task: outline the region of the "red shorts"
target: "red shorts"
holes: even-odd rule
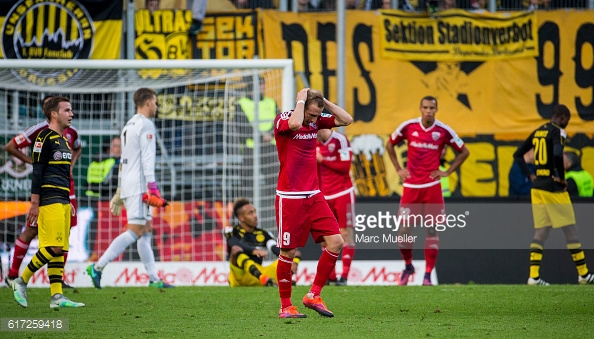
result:
[[[77,208],[77,204],[75,192],[74,181],[72,177],[70,179],[70,203],[73,207],[76,213],[77,212],[78,212]],[[72,216],[71,217],[71,222],[70,226],[71,228],[76,226],[77,224],[77,216],[76,214]],[[38,227],[37,223],[31,225],[28,221],[26,225],[26,226],[33,227]]]
[[[424,188],[414,188],[404,187],[402,197],[400,201],[400,214],[404,211],[407,213],[417,215],[428,215],[435,216],[445,214],[445,209],[443,196],[440,183]]]
[[[319,193],[307,198],[302,198],[282,196],[276,196],[275,207],[278,234],[277,247],[284,249],[291,249],[305,246],[310,232],[316,244],[324,241],[323,237],[340,234],[338,224],[323,195]]]
[[[355,198],[354,191],[352,190],[346,194],[331,199],[327,199],[327,202],[337,221],[340,229],[349,227],[353,228],[353,220],[355,213],[354,208]]]

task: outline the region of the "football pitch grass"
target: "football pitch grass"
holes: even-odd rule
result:
[[[66,332],[0,332],[0,338],[283,338],[392,338],[451,337],[536,338],[588,338],[594,333],[594,286],[564,285],[548,286],[500,285],[441,285],[432,287],[410,286],[327,286],[321,293],[329,309],[335,313],[335,318],[324,318],[303,306],[301,300],[308,288],[300,286],[293,289],[293,302],[307,315],[307,319],[278,319],[279,300],[276,288],[178,287],[173,289],[135,288],[105,288],[101,290],[86,288],[65,291],[65,295],[75,301],[84,302],[87,307],[76,309],[49,309],[49,288],[32,288],[28,290],[28,308],[22,308],[14,301],[10,288],[0,288],[0,318],[23,319],[68,319],[70,329]]]

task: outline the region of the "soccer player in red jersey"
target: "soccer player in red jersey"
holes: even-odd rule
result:
[[[44,130],[49,128],[49,124],[47,120],[30,127],[22,133],[17,135],[6,144],[5,149],[11,155],[28,164],[32,164],[32,159],[22,151],[33,143],[39,133]],[[15,243],[15,247],[13,259],[8,275],[5,280],[8,287],[14,279],[18,277],[21,264],[29,248],[30,242],[37,236],[38,232],[37,224],[31,224],[27,222],[25,229],[19,236]],[[63,134],[67,139],[72,151],[71,167],[70,186],[70,201],[72,209],[71,224],[71,228],[77,225],[76,209],[77,207],[72,170],[76,162],[82,153],[81,143],[77,130],[71,126],[65,129]],[[53,96],[46,96],[43,100],[44,106]],[[71,288],[65,281],[66,277],[64,275],[63,288]],[[68,252],[64,251],[64,262],[66,262]]]
[[[338,132],[327,129],[320,129],[318,132],[317,156],[319,181],[320,189],[333,213],[337,220],[344,243],[342,254],[342,271],[340,279],[337,279],[335,269],[332,272],[328,280],[338,285],[346,285],[351,264],[354,257],[355,247],[353,231],[354,205],[355,199],[354,190],[350,174],[350,170],[352,158],[350,143],[346,136]]]
[[[276,273],[281,304],[278,318],[306,318],[305,314],[299,313],[291,301],[292,286],[291,269],[296,250],[304,246],[310,233],[317,243],[325,242],[326,246],[319,260],[315,277],[311,289],[303,299],[303,304],[324,316],[333,317],[333,313],[328,310],[320,297],[320,293],[334,268],[339,254],[343,246],[343,241],[336,219],[319,190],[316,155],[316,143],[318,129],[328,129],[333,127],[349,125],[353,119],[345,110],[324,98],[320,91],[304,88],[297,93],[295,110],[282,113],[275,118],[274,131],[280,166],[275,207],[278,235],[277,246],[281,249]],[[331,114],[321,114],[325,107]]]
[[[446,177],[459,168],[468,156],[469,152],[464,143],[450,127],[434,118],[438,109],[437,98],[430,96],[424,96],[420,104],[421,117],[406,121],[400,125],[390,137],[386,144],[386,149],[398,174],[404,181],[399,213],[404,214],[436,217],[445,213],[444,203],[440,182],[441,177]],[[424,249],[426,265],[423,285],[432,285],[430,276],[436,262],[439,245],[439,239],[435,227],[427,228],[427,235]],[[399,280],[399,285],[406,285],[414,272],[414,268],[412,264],[412,251],[413,243],[398,243],[406,267]],[[447,144],[459,153],[449,168],[445,171],[439,170],[441,152]],[[406,169],[400,166],[394,147],[405,139],[408,143],[408,152]],[[401,227],[399,231],[400,235],[411,235],[413,227]]]

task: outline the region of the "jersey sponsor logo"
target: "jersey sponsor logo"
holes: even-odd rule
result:
[[[54,160],[58,161],[64,159],[71,159],[71,153],[66,152],[62,152],[58,151],[54,153],[53,158]]]
[[[440,147],[439,146],[431,143],[423,142],[412,141],[409,145],[410,146],[418,148],[422,148],[427,149],[436,150]]]
[[[25,142],[26,140],[25,136],[21,134],[20,134],[15,137],[15,142],[19,145]]]
[[[440,132],[432,132],[432,138],[435,142],[436,141],[440,138],[441,135]]]
[[[313,132],[311,133],[303,133],[297,134],[292,138],[295,140],[307,140],[316,139],[317,137],[317,132]]]
[[[95,25],[88,11],[76,1],[39,1],[21,0],[16,2],[8,12],[2,28],[2,51],[5,59],[89,59],[93,48],[95,33]],[[82,70],[75,69],[59,71],[51,70],[41,70],[21,69],[19,70],[12,70],[13,74],[24,82],[44,86],[53,86],[67,81],[78,76]]]
[[[151,140],[152,138],[153,140],[153,135],[149,133],[148,135],[147,133],[147,139]]]
[[[43,143],[41,142],[35,142],[34,146],[33,151],[34,152],[38,153],[41,152],[43,145]]]

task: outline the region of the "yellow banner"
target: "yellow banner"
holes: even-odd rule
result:
[[[514,58],[538,57],[538,30],[535,12],[495,13],[472,13],[462,10],[449,10],[441,12],[438,17],[429,17],[425,14],[412,13],[395,10],[380,11],[380,22],[379,29],[382,57],[388,58],[417,61],[471,61],[508,60]]]
[[[141,9],[136,11],[135,16],[135,28],[136,34],[135,43],[136,59],[155,59],[159,60],[170,59],[190,59],[190,48],[188,32],[192,21],[192,15],[191,10],[156,10],[151,12],[147,9]],[[185,74],[186,70],[172,69],[170,70],[143,70],[139,71],[140,76],[144,78],[158,78],[159,76],[167,74],[173,76]]]

